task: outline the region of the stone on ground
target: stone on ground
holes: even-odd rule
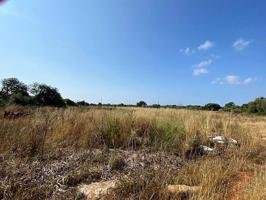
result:
[[[201,189],[201,187],[199,186],[195,186],[179,185],[168,185],[167,188],[168,192],[175,195],[184,194],[191,194],[198,193]]]
[[[105,197],[114,189],[115,189],[117,185],[117,181],[112,180],[114,181],[105,181],[92,183],[88,185],[83,185],[79,186],[78,191],[81,193],[85,196],[87,200],[99,200]]]

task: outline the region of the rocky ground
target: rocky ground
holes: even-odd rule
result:
[[[34,158],[30,159],[24,158],[20,158],[16,155],[10,156],[1,155],[0,160],[0,199],[71,199],[80,198],[80,194],[78,194],[77,187],[83,184],[88,184],[99,181],[119,180],[136,176],[136,174],[148,171],[154,171],[162,169],[166,172],[171,171],[176,174],[178,170],[184,163],[177,155],[161,152],[153,152],[149,150],[128,151],[108,149],[104,150],[95,149],[80,152],[62,151],[39,158]]]

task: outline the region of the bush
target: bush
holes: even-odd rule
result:
[[[77,102],[77,105],[80,106],[89,106],[89,103],[88,103],[84,101],[81,101]]]
[[[106,120],[106,124],[102,131],[104,142],[107,147],[112,148],[117,148],[125,146],[126,140],[123,136],[125,136],[125,132],[123,130],[123,126],[120,120],[115,118],[108,118],[104,120]]]
[[[266,98],[260,97],[261,98],[257,98],[254,102],[250,102],[248,105],[247,111],[250,113],[266,114]]]
[[[218,104],[214,103],[209,103],[205,105],[204,108],[205,110],[216,111],[220,110],[221,108],[222,107]]]
[[[65,101],[66,106],[77,106],[77,104],[73,101],[69,99],[65,99],[64,101]]]
[[[33,97],[29,96],[25,96],[20,93],[16,93],[18,94],[13,94],[10,98],[8,103],[12,105],[12,104],[24,106],[29,105],[33,105],[34,101]]]
[[[159,124],[158,129],[159,130],[158,133],[159,135],[157,136],[160,141],[161,145],[164,149],[176,149],[174,150],[179,151],[182,149],[182,145],[185,139],[185,130],[180,126],[174,122],[163,122]]]
[[[135,105],[138,107],[143,107],[147,106],[146,102],[142,101],[140,101]]]
[[[226,104],[225,105],[223,109],[225,111],[229,111],[230,112],[237,108],[237,107],[234,102],[230,102]]]
[[[150,107],[155,108],[160,108],[161,107],[160,104],[154,104]]]
[[[14,94],[20,93],[21,94],[25,96],[28,96],[28,87],[23,83],[18,80],[19,79],[13,78],[2,79],[1,94],[1,96],[3,96],[7,98]]]
[[[37,84],[35,83],[32,87],[31,91],[34,95],[35,94],[34,100],[37,106],[47,106],[64,107],[65,105],[65,103],[61,95],[56,88],[51,87],[44,84]]]
[[[2,98],[0,94],[0,106],[2,106],[6,105],[6,101],[3,97]]]

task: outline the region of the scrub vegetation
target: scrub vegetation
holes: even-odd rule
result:
[[[121,180],[118,187],[107,199],[181,199],[186,197],[171,196],[166,190],[166,186],[170,184],[183,184],[191,186],[202,186],[202,190],[198,193],[186,198],[195,199],[236,199],[257,200],[266,198],[266,179],[265,174],[266,150],[264,138],[266,127],[266,118],[262,116],[221,112],[180,109],[145,108],[103,107],[74,107],[64,108],[42,107],[26,107],[11,106],[0,109],[0,199],[73,199],[84,198],[77,191],[77,186],[81,184],[104,180]],[[211,135],[223,135],[227,137],[236,139],[240,145],[235,147],[227,148],[208,155],[195,157],[191,159],[186,158],[185,153],[194,146],[196,136],[199,143],[204,145],[208,144],[207,137]],[[8,112],[28,113],[26,115],[4,115]]]

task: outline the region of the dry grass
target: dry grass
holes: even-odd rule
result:
[[[50,156],[62,151],[81,152],[99,148],[105,151],[109,149],[122,149],[126,151],[137,151],[147,148],[149,152],[166,152],[177,157],[170,159],[181,159],[184,164],[179,171],[168,170],[167,166],[156,170],[148,168],[128,175],[128,179],[122,178],[123,182],[112,198],[119,199],[126,197],[136,199],[167,199],[172,197],[167,196],[164,189],[167,184],[176,184],[199,185],[203,186],[203,190],[191,199],[230,199],[232,195],[232,189],[239,179],[241,173],[249,173],[252,177],[251,182],[241,186],[241,198],[253,200],[265,199],[266,178],[265,173],[266,148],[260,138],[266,129],[265,116],[233,115],[229,113],[168,109],[122,108],[107,109],[89,108],[69,108],[65,109],[47,108],[14,108],[6,108],[6,109],[28,111],[31,115],[12,120],[3,118],[4,109],[0,110],[0,156],[0,180],[4,180],[7,176],[13,176],[14,180],[13,188],[17,181],[13,175],[8,174],[7,167],[3,163],[11,158],[23,163],[33,159],[51,159]],[[197,129],[200,133],[201,142],[206,144],[208,135],[217,134],[235,138],[242,145],[238,148],[227,149],[221,154],[212,155],[190,161],[186,160],[183,156],[185,151],[191,147]],[[98,159],[107,166],[110,161],[114,168],[120,169],[113,173],[126,173],[127,168],[119,156],[106,158],[102,154],[99,158],[95,157],[93,163]],[[90,168],[87,164],[84,171],[76,176],[75,171],[68,176],[68,185],[73,186],[92,177]],[[6,187],[0,184],[0,198],[5,196]],[[54,198],[52,194],[45,194],[48,199]],[[16,195],[16,199],[27,199],[27,194],[22,198]],[[28,196],[36,191],[28,190]]]

